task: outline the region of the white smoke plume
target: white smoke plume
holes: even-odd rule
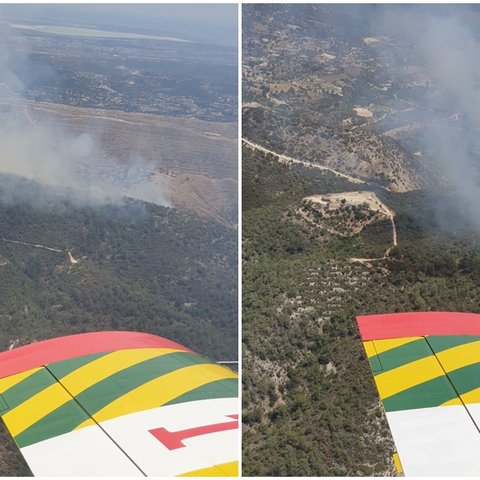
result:
[[[385,6],[382,20],[376,28],[398,40],[414,53],[417,65],[424,69],[431,81],[430,88],[426,88],[421,120],[425,125],[423,146],[428,155],[428,161],[445,181],[446,190],[439,184],[436,193],[446,192],[443,201],[433,204],[437,219],[444,228],[454,230],[457,223],[453,220],[462,220],[475,230],[480,231],[480,70],[478,60],[480,53],[480,39],[473,25],[480,19],[480,7],[473,5],[440,6],[431,4],[422,6]],[[394,77],[399,77],[405,69],[405,64],[392,62],[389,66]]]
[[[24,86],[15,72],[15,66],[22,62],[22,68],[29,62],[12,49],[12,32],[8,25],[0,23],[0,174],[10,174],[2,177],[0,183],[0,200],[6,203],[25,201],[35,203],[28,193],[22,194],[22,182],[11,175],[28,179],[55,190],[55,196],[62,200],[66,199],[80,206],[94,206],[106,204],[120,205],[127,196],[166,206],[170,206],[166,193],[166,185],[152,184],[147,177],[156,170],[153,163],[133,158],[128,165],[118,166],[119,169],[141,169],[144,175],[133,185],[115,180],[115,172],[103,179],[93,174],[85,176],[85,172],[93,168],[100,159],[105,159],[106,155],[89,134],[75,134],[65,125],[43,119],[39,121],[32,119],[28,104],[21,96]],[[112,170],[116,168],[115,159],[111,159]]]

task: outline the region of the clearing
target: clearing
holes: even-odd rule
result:
[[[395,212],[382,202],[373,191],[356,191],[318,195],[312,195],[304,198],[301,206],[297,213],[301,215],[310,225],[319,226],[332,234],[346,237],[358,234],[369,224],[389,219],[392,226],[392,244],[386,251],[383,257],[373,258],[350,258],[350,262],[356,262],[368,265],[372,262],[384,260],[388,258],[392,249],[397,245],[397,234],[395,220]]]

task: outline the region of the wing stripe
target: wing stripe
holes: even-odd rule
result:
[[[451,400],[444,402],[439,405],[432,405],[435,406],[453,406],[458,405],[462,406],[463,404],[461,399],[457,396],[458,397],[454,398]]]
[[[41,367],[23,373],[14,375],[21,380],[2,393],[7,400],[10,411],[26,401],[38,394],[47,387],[54,384],[56,380]],[[85,364],[94,360],[106,354],[96,354],[69,360],[63,362],[59,362],[57,379],[58,378]],[[25,373],[29,375],[25,378]]]
[[[406,409],[431,407],[443,405],[457,405],[462,403],[457,396],[457,392],[461,395],[461,399],[466,403],[475,403],[480,402],[480,363],[475,363],[447,373],[450,382],[445,375],[404,390],[398,393],[388,397],[381,397],[386,411],[393,411]],[[450,380],[454,384],[456,391],[451,386]]]
[[[139,349],[115,352],[101,357],[93,361],[91,357],[84,358],[83,363],[90,361],[86,365],[77,368],[82,363],[81,361],[76,362],[68,361],[69,367],[77,369],[67,375],[61,379],[61,384],[57,383],[57,379],[46,370],[42,370],[29,379],[35,381],[35,389],[37,393],[32,392],[31,389],[22,391],[24,401],[8,411],[3,417],[11,433],[15,437],[45,416],[68,402],[73,401],[70,397],[63,394],[66,387],[71,396],[75,396],[95,383],[108,377],[117,371],[155,356],[164,355],[173,351],[169,349]],[[65,375],[67,365],[61,365],[60,370]],[[56,373],[55,364],[49,367],[52,373]]]
[[[50,370],[53,366],[55,369],[55,377],[60,379],[80,368],[93,362],[100,359],[105,356],[109,353],[108,351],[100,353],[96,353],[57,362],[48,365]]]
[[[402,410],[440,406],[442,404],[454,400],[458,400],[457,394],[446,377],[444,375],[434,379],[397,393],[387,398],[382,398],[385,410],[388,412]]]
[[[425,337],[413,337],[406,339],[397,339],[377,340],[364,342],[366,352],[370,362],[376,351],[379,361],[381,362],[383,371],[387,371],[412,361],[421,359],[432,355],[432,350],[425,342]],[[427,341],[432,347],[437,354],[442,363],[447,362],[451,363],[457,361],[461,366],[461,359],[467,355],[471,358],[478,358],[478,353],[480,341],[478,336],[448,336],[446,337],[427,337]],[[449,370],[459,367],[452,366]],[[405,342],[400,342],[400,340],[405,340]],[[461,351],[457,349],[461,347]]]
[[[423,408],[444,405],[456,405],[461,404],[458,393],[467,404],[480,397],[477,393],[472,393],[464,398],[464,394],[476,390],[480,385],[480,365],[479,361],[480,341],[478,336],[459,336],[450,338],[429,337],[425,339],[407,343],[401,346],[397,346],[379,355],[369,358],[379,393],[385,407],[386,411],[393,411],[417,408]],[[381,362],[383,368],[381,372],[376,372],[374,361]],[[386,340],[383,346],[388,346],[390,340]],[[377,348],[377,340],[373,344]]]
[[[447,372],[459,369],[467,365],[474,364],[480,360],[480,341],[477,336],[477,341],[459,346],[437,353],[437,357]]]
[[[165,405],[170,405],[212,398],[236,398],[238,395],[238,378],[232,378],[230,379],[223,379],[214,381],[196,388],[166,403]]]
[[[92,386],[123,370],[153,358],[158,358],[164,355],[179,352],[179,350],[170,349],[146,348],[145,349],[127,350],[122,350],[108,354],[102,358],[79,369],[74,371],[61,379],[61,383],[69,391],[72,396],[76,396]],[[56,364],[48,368],[57,376]]]
[[[477,363],[466,366],[453,371],[449,371],[448,375],[453,384],[454,384],[455,388],[462,397],[463,399],[463,395],[474,390],[480,386],[480,363],[478,363],[478,357],[477,359]]]
[[[402,347],[423,338],[424,337],[407,337],[403,338],[392,339],[380,340],[371,340],[375,346],[376,353],[379,355],[389,351],[393,349]]]
[[[376,349],[375,350],[374,342],[372,341],[364,341],[363,344],[368,360],[369,359],[378,355],[378,353]]]
[[[238,463],[237,461],[213,466],[192,471],[177,475],[177,477],[198,477],[233,476],[238,477]]]
[[[442,352],[461,345],[465,345],[473,342],[477,342],[480,338],[478,335],[448,335],[446,336],[430,336],[426,337],[428,342],[432,348],[436,352]]]
[[[44,417],[46,413],[53,410],[70,401],[71,397],[67,395],[65,389],[53,379],[54,383],[47,387],[42,389],[42,391],[31,398],[25,401],[18,406],[3,415],[3,419],[7,425],[11,434],[15,437],[39,420]],[[50,374],[46,371],[45,378]]]
[[[480,387],[478,387],[474,389],[461,395],[461,397],[464,403],[467,404],[480,403]]]
[[[378,359],[382,367],[382,372],[374,371],[375,376],[376,375],[392,370],[408,363],[428,357],[432,355],[432,351],[425,342],[424,338],[420,338],[389,350],[379,354]],[[377,348],[377,341],[374,341],[375,348]]]
[[[383,372],[375,376],[375,379],[380,396],[383,399],[399,393],[407,389],[436,378],[444,376],[444,372],[434,356],[430,356],[425,358],[411,362],[386,372]]]
[[[98,423],[127,414],[159,407],[186,393],[191,390],[216,380],[232,378],[236,378],[236,374],[222,366],[210,364],[201,364],[182,368],[152,380],[127,393],[97,412],[92,416]],[[78,429],[91,423],[85,422],[78,427]]]
[[[87,417],[85,413],[75,401],[67,401],[60,408],[54,411],[60,413],[57,416],[52,413],[47,415],[15,437],[14,440],[20,448],[26,447],[35,443],[60,435],[67,433],[74,429],[76,425],[86,421]]]
[[[41,370],[41,367],[37,368],[31,369],[21,373],[16,374],[0,379],[0,393],[4,394],[4,393],[32,375]]]
[[[79,424],[84,423],[84,418],[74,414],[76,410],[71,406],[77,402],[91,414],[103,408],[120,396],[150,380],[157,377],[184,367],[185,365],[210,363],[210,361],[196,354],[184,352],[177,352],[162,354],[166,349],[158,349],[159,355],[140,362],[116,372],[95,384],[76,394],[76,401],[72,399],[61,404],[48,403],[45,396],[39,398],[35,403],[35,407],[39,412],[35,421],[31,421],[27,428],[16,428],[17,434],[15,440],[22,447],[75,429]],[[18,422],[25,427],[25,420],[18,409],[19,416],[18,421],[16,416],[11,418],[11,423]],[[8,427],[12,433],[10,423]],[[47,427],[54,426],[53,430]],[[96,362],[91,365],[92,369]],[[56,386],[62,388],[60,384]]]
[[[56,380],[46,372],[44,368],[37,368],[27,377],[19,381],[2,393],[3,396],[6,401],[10,411],[20,405],[46,388],[54,384]]]
[[[188,366],[195,365],[202,365],[204,369],[211,363],[210,360],[193,353],[180,352],[178,353],[172,353],[159,358],[153,358],[134,366],[128,368],[119,372],[107,379],[94,385],[77,396],[78,401],[91,415],[106,407],[120,397],[150,381],[159,378]]]

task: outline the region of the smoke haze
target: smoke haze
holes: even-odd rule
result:
[[[452,232],[463,223],[480,232],[480,66],[480,7],[476,5],[435,5],[358,4],[354,5],[330,5],[327,10],[319,6],[318,24],[332,32],[313,32],[314,36],[333,37],[347,45],[346,52],[360,45],[367,56],[364,60],[367,67],[362,73],[373,65],[378,80],[380,74],[385,82],[392,85],[388,93],[378,97],[374,90],[370,91],[378,106],[391,108],[397,112],[408,112],[409,120],[401,126],[421,125],[421,137],[415,138],[422,155],[416,158],[432,172],[431,179],[426,179],[432,193],[431,202],[438,225]],[[391,128],[400,126],[393,122]]]
[[[105,204],[119,205],[124,201],[124,197],[131,197],[165,206],[170,206],[166,194],[166,185],[152,184],[148,178],[155,170],[155,164],[140,158],[131,158],[129,164],[117,167],[125,170],[137,169],[142,171],[142,177],[135,180],[135,184],[104,179],[89,174],[87,179],[82,173],[95,166],[100,159],[105,159],[106,155],[89,134],[75,134],[66,127],[42,118],[41,122],[33,120],[27,104],[20,94],[25,87],[15,73],[15,68],[28,68],[28,58],[23,58],[9,48],[12,32],[7,25],[0,23],[0,173],[9,174],[2,176],[0,184],[0,199],[5,203],[31,202],[34,206],[40,205],[28,192],[28,185],[13,176],[22,177],[55,189],[54,199],[68,200],[78,206],[97,206]],[[115,159],[109,159],[113,170],[116,167]]]
[[[479,19],[480,9],[467,5],[451,6],[425,5],[420,7],[412,6],[386,6],[376,28],[381,33],[388,35],[408,49],[417,66],[421,68],[428,79],[423,98],[423,108],[418,114],[418,120],[425,126],[422,149],[427,155],[427,160],[446,185],[437,185],[435,194],[437,201],[432,203],[439,225],[449,230],[455,229],[461,220],[480,232],[480,88],[480,71],[478,63],[480,44],[475,28]],[[394,78],[405,77],[408,66],[403,62],[389,62],[389,68]],[[447,194],[442,201],[438,202],[438,193],[443,191]]]

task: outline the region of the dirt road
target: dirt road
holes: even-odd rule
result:
[[[269,153],[277,157],[280,163],[284,163],[286,164],[290,163],[299,164],[309,167],[314,168],[321,170],[328,171],[338,176],[346,179],[353,183],[360,184],[366,184],[367,182],[362,180],[337,171],[328,167],[315,163],[303,160],[293,158],[287,155],[279,154],[264,147],[260,145],[254,143],[242,137],[242,141],[251,148],[261,151],[264,153]]]
[[[33,247],[55,252],[60,253],[66,253],[68,254],[69,262],[73,265],[79,263],[79,261],[74,258],[70,251],[46,246],[39,244],[34,244],[26,242],[19,241],[2,238],[3,241],[9,243],[17,244],[25,246]]]
[[[42,245],[29,243],[20,241],[11,240],[3,238],[1,239],[5,242],[23,245],[26,246],[34,247],[56,252],[63,253],[63,250]]]
[[[389,218],[391,222],[392,228],[392,244],[386,251],[383,257],[379,258],[350,258],[350,262],[355,262],[367,264],[371,262],[386,260],[389,256],[392,250],[397,244],[397,231],[395,222],[394,218],[396,214],[384,204],[380,201],[377,205]]]
[[[374,185],[385,190],[389,190],[389,189],[380,185],[362,180],[337,171],[328,167],[314,163],[290,157],[290,156],[279,154],[260,145],[254,143],[244,138],[242,138],[243,143],[253,149],[259,150],[264,153],[269,153],[277,157],[279,162],[288,164],[289,163],[300,164],[305,166],[322,170],[328,171],[338,176],[346,179],[353,183],[359,184]],[[390,219],[392,227],[392,245],[388,248],[383,257],[379,258],[350,258],[351,263],[352,262],[368,263],[374,261],[379,261],[387,259],[391,251],[397,244],[397,231],[394,216],[395,218],[395,213],[379,200],[376,204],[380,210],[384,212],[386,216]]]

